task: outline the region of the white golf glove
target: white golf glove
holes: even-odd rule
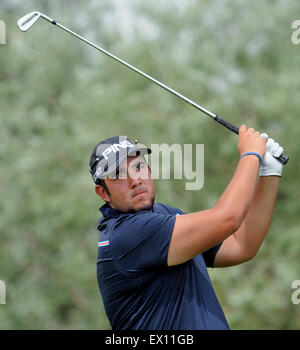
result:
[[[266,138],[267,142],[266,147],[266,151],[259,170],[259,176],[269,176],[273,175],[277,176],[281,176],[283,167],[283,165],[276,159],[273,156],[278,157],[282,154],[284,150],[283,149],[274,139],[270,138],[269,139],[267,134],[264,133],[259,136]]]

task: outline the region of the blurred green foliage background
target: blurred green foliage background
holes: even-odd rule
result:
[[[16,20],[26,13],[39,10],[153,76],[236,125],[244,123],[270,135],[283,145],[291,160],[284,170],[272,224],[265,242],[254,260],[232,268],[208,269],[231,329],[296,329],[300,327],[300,306],[292,303],[292,281],[300,278],[299,258],[300,254],[299,234],[300,192],[299,180],[300,154],[300,124],[298,120],[300,107],[300,45],[293,45],[291,23],[300,17],[298,1],[286,0],[253,1],[189,0],[167,0],[149,2],[134,0],[73,1],[1,0],[0,17],[6,24],[6,45],[0,45],[0,239],[0,279],[7,283],[6,305],[0,305],[0,329],[109,329],[96,280],[96,261],[98,234],[96,226],[102,201],[95,195],[88,167],[89,156],[95,144],[102,139],[116,135],[125,135],[149,146],[154,143],[205,144],[205,183],[201,191],[185,191],[183,180],[156,180],[157,200],[189,212],[205,209],[214,205],[231,178],[238,160],[237,137],[190,106],[59,29],[42,20],[25,35],[16,28]]]

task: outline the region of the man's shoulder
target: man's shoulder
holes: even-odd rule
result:
[[[114,226],[114,229],[117,229],[121,227],[124,228],[124,226],[128,228],[128,225],[132,224],[136,225],[140,223],[141,224],[148,223],[152,219],[160,217],[162,218],[168,216],[174,216],[184,214],[184,212],[177,208],[170,206],[166,204],[155,202],[153,206],[152,210],[144,210],[136,212],[123,213],[120,215],[107,218],[102,217],[98,222],[98,230],[100,231],[102,226],[106,228],[109,224]]]
[[[174,215],[183,214],[185,213],[181,210],[175,207],[170,206],[166,204],[160,203],[155,203],[153,207],[153,210],[154,212],[166,215]]]
[[[147,228],[152,231],[155,227],[160,226],[161,223],[166,223],[169,218],[183,213],[181,210],[162,203],[157,203],[155,202],[151,210],[142,210],[137,212],[125,213],[119,216],[114,218],[113,228],[115,232],[120,231],[138,231]]]
[[[155,202],[152,208],[152,210],[142,210],[137,212],[131,213],[125,213],[116,218],[116,223],[120,223],[124,221],[147,220],[152,217],[165,216],[173,216],[181,214],[184,214],[184,212],[177,208],[170,206],[166,204]]]

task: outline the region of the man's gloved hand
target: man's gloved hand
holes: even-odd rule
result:
[[[269,139],[267,134],[264,133],[259,136],[266,138],[267,142],[266,147],[266,151],[259,170],[259,176],[269,176],[273,175],[277,176],[281,176],[282,172],[283,165],[276,159],[275,160],[274,156],[278,157],[283,153],[283,149],[274,139],[270,138]]]

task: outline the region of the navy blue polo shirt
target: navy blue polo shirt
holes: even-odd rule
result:
[[[139,329],[150,330],[184,330],[213,329],[229,329],[225,316],[215,294],[207,269],[213,266],[214,258],[221,244],[214,247],[186,262],[178,265],[169,267],[167,261],[169,244],[173,229],[176,215],[184,214],[181,210],[156,202],[151,210],[123,213],[104,204],[100,209],[103,216],[99,221],[98,228],[100,235],[98,245],[97,278],[105,309],[107,315],[113,330],[135,330]]]

